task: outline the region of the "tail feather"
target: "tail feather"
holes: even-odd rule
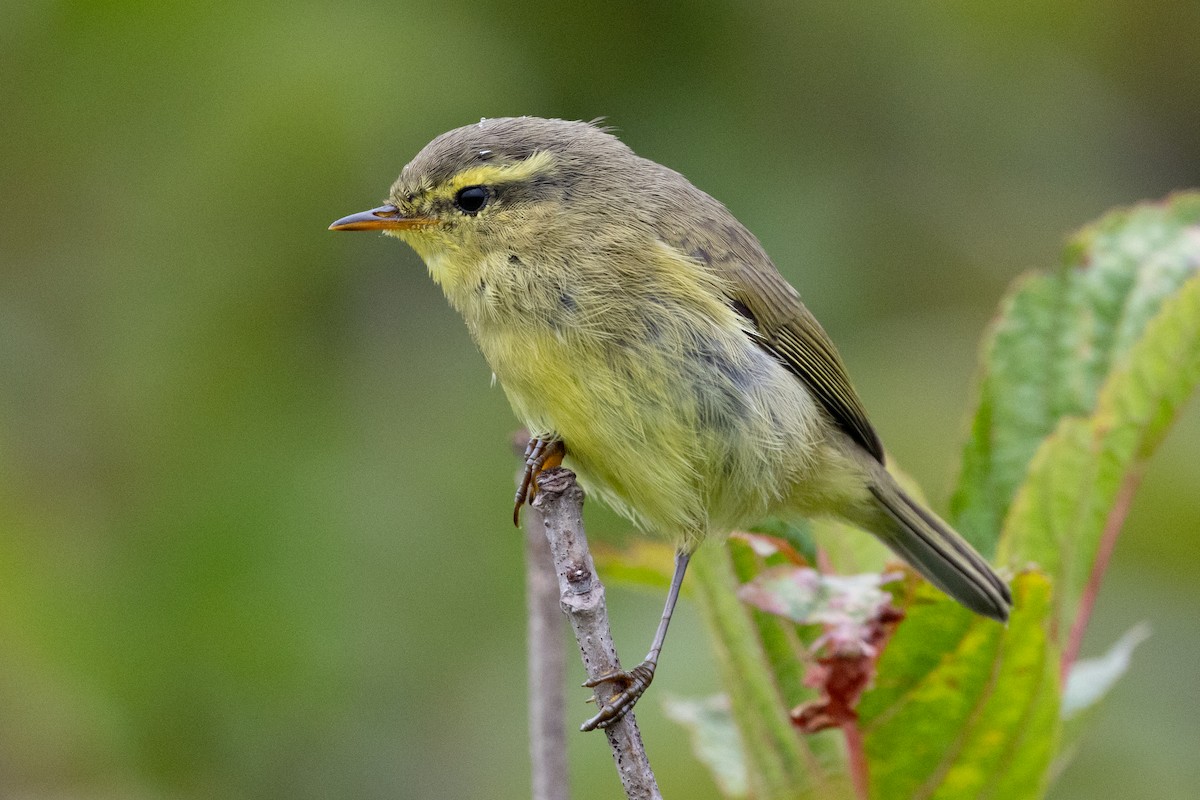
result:
[[[1010,590],[989,565],[961,536],[932,512],[910,497],[888,477],[869,488],[886,519],[882,530],[872,525],[873,532],[935,586],[974,612],[1003,622],[1007,620],[1012,603]]]

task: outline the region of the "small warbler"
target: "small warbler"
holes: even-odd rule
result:
[[[604,676],[586,686],[611,681],[616,690],[585,727],[604,727],[630,709],[651,681],[690,554],[704,540],[773,516],[833,516],[870,531],[941,590],[978,614],[1005,621],[1012,603],[1008,587],[951,527],[901,489],[884,467],[884,451],[831,340],[749,231],[718,202],[672,170],[638,155],[603,128],[591,123],[525,117],[484,120],[437,136],[402,171],[384,206],[337,220],[332,230],[380,230],[413,246],[464,321],[515,410],[532,435],[524,486],[566,454],[586,487],[643,528],[672,538],[677,545],[676,566],[664,613],[645,661],[631,671]]]

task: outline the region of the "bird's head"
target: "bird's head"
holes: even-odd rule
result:
[[[485,261],[546,262],[540,255],[565,252],[579,239],[595,238],[597,223],[632,217],[630,172],[643,163],[628,147],[596,124],[526,117],[485,120],[444,133],[428,144],[404,169],[392,187],[385,205],[340,219],[329,227],[335,231],[379,230],[403,239],[422,256],[436,279],[452,292],[456,281],[475,280],[478,269]]]

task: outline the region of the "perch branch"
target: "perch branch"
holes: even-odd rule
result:
[[[588,679],[594,679],[621,669],[608,622],[604,588],[597,576],[587,543],[582,520],[583,490],[576,484],[574,473],[562,468],[553,468],[537,477],[538,493],[533,505],[541,513],[545,534],[550,546],[559,588],[561,607],[568,617],[579,646]],[[634,714],[630,712],[604,729],[610,745],[622,785],[629,800],[661,800],[661,795],[646,755]]]

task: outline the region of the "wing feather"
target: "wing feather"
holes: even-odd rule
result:
[[[885,451],[851,382],[841,358],[831,340],[792,287],[778,271],[755,237],[730,214],[724,206],[686,181],[681,175],[649,161],[642,164],[660,174],[660,183],[676,189],[660,196],[655,227],[662,241],[684,256],[708,266],[724,285],[728,304],[750,321],[754,340],[806,385],[828,413],[835,423],[882,464]]]
[[[784,279],[752,237],[734,222],[735,227],[726,232],[741,234],[734,238],[735,247],[713,253],[714,248],[689,248],[686,242],[674,245],[684,254],[709,266],[725,285],[728,303],[752,324],[752,338],[805,384],[837,424],[879,462],[884,463],[884,449],[849,378],[841,357],[823,328],[803,303],[795,289]]]

